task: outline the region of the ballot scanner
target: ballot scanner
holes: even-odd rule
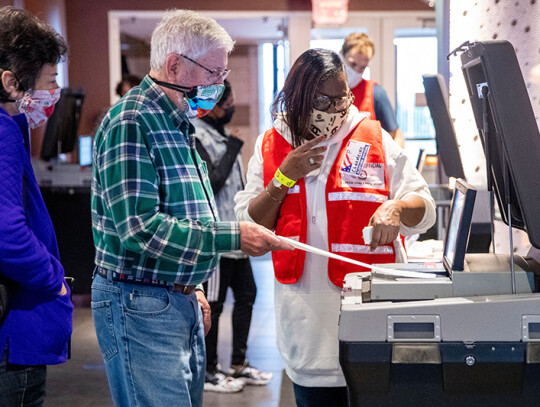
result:
[[[452,200],[442,260],[419,263],[380,265],[398,273],[386,273],[375,266],[373,273],[351,273],[346,276],[342,294],[339,334],[340,363],[346,379],[351,406],[540,406],[540,303],[538,262],[526,257],[483,253],[465,254],[476,192],[473,186],[458,180]],[[526,231],[533,246],[540,247],[540,212],[535,209],[540,201],[540,189],[535,185],[540,171],[540,135],[513,46],[505,40],[462,44],[453,54],[461,53],[462,68],[486,158],[488,189],[499,206],[503,220],[511,228],[516,227]],[[408,278],[399,276],[400,270],[428,273],[431,278]]]
[[[374,269],[370,287],[370,299],[374,301],[389,300],[393,301],[414,300],[422,300],[451,297],[505,294],[512,292],[511,259],[509,255],[498,255],[486,253],[466,253],[476,193],[476,188],[461,180],[457,179],[452,200],[442,258],[404,264],[384,264],[382,270]],[[534,269],[537,264],[534,260],[519,256],[514,256],[514,264],[517,293],[531,293],[535,291]],[[384,272],[386,268],[427,273],[436,277],[431,279],[400,278],[399,274],[393,275]],[[353,290],[353,286],[357,285],[350,275],[349,280],[351,285],[346,287],[352,290],[345,293],[348,297]]]

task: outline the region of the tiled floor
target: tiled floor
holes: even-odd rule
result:
[[[250,333],[248,355],[251,364],[259,369],[272,372],[275,376],[268,386],[247,386],[242,392],[235,394],[222,394],[205,392],[203,406],[208,407],[290,407],[295,406],[291,382],[283,372],[283,363],[275,344],[275,324],[273,308],[273,275],[270,258],[266,256],[252,261],[258,292],[255,304]],[[90,308],[80,307],[75,309],[72,343],[72,358],[67,364],[49,367],[48,376],[47,397],[44,407],[108,407],[113,405],[111,400],[103,364],[96,339]],[[230,292],[220,321],[219,358],[223,367],[229,366],[231,347],[231,327],[230,319],[233,300]]]

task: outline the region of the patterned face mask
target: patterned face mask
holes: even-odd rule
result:
[[[45,90],[39,90],[29,91],[24,94],[23,98],[16,101],[17,106],[20,113],[24,113],[28,121],[29,128],[36,128],[45,124],[54,111],[54,108],[60,97],[61,91],[60,87],[55,89]]]
[[[312,109],[309,132],[315,137],[318,137],[324,135],[327,140],[336,134],[342,126],[346,119],[349,111],[349,109],[334,113],[330,113],[316,109]]]
[[[158,80],[150,76],[151,79],[158,85],[174,90],[183,94],[183,99],[178,99],[179,103],[184,105],[184,112],[189,119],[192,119],[196,117],[202,117],[209,113],[220,100],[225,88],[223,84],[216,84],[205,86],[186,87]]]
[[[184,101],[184,111],[188,119],[199,118],[204,116],[209,113],[220,100],[225,88],[224,85],[218,84],[207,86],[199,86],[195,87],[196,93],[192,91],[185,94]]]

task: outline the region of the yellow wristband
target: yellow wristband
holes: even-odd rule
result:
[[[291,179],[287,177],[281,172],[279,168],[278,168],[274,176],[281,184],[289,188],[295,185],[296,181]]]

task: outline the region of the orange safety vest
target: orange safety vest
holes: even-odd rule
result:
[[[373,90],[377,82],[370,80],[362,80],[356,87],[352,89],[352,92],[355,97],[354,104],[358,109],[361,112],[370,114],[369,118],[373,120],[377,120],[375,112]]]
[[[340,150],[329,174],[325,189],[326,208],[327,214],[329,251],[356,260],[370,264],[395,262],[395,252],[392,244],[377,247],[373,253],[363,241],[362,229],[367,226],[371,217],[378,207],[389,198],[389,189],[380,123],[364,118],[357,127],[343,140]],[[275,232],[279,235],[295,239],[303,243],[307,242],[307,208],[305,182],[302,177],[289,191],[282,203],[278,217]],[[265,133],[262,144],[263,170],[264,185],[269,184],[276,170],[293,147],[273,128]],[[280,283],[287,284],[296,283],[304,271],[305,251],[273,251],[272,256],[276,278]],[[342,287],[345,275],[352,272],[364,271],[364,268],[334,259],[328,259],[328,276],[336,286]],[[363,150],[365,159],[362,166],[362,155],[358,153]]]

